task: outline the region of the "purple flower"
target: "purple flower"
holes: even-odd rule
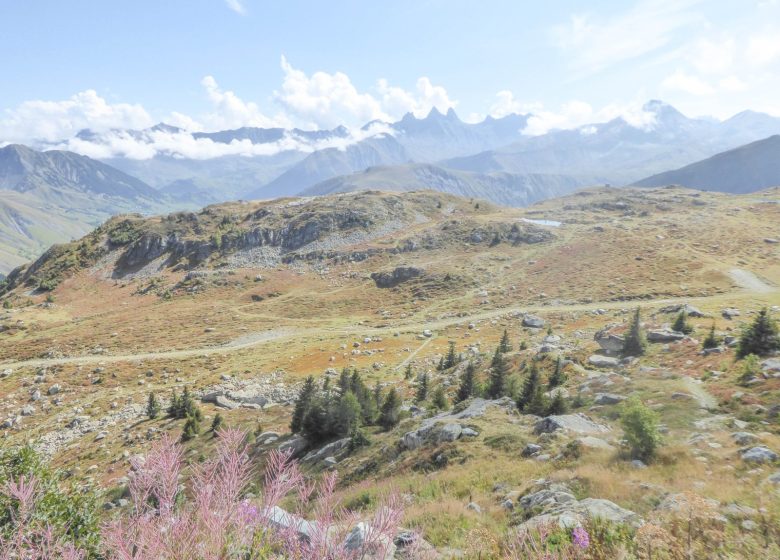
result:
[[[572,532],[572,540],[575,545],[582,549],[588,548],[589,544],[589,534],[584,528],[580,527],[575,527]]]

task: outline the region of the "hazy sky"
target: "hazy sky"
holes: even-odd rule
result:
[[[663,99],[690,115],[713,115],[723,118],[746,108],[780,114],[780,0],[518,1],[397,0],[389,1],[135,0],[128,2],[73,0],[0,1],[0,66],[4,71],[0,96],[0,142],[68,137],[81,128],[142,127],[163,120],[195,129],[217,129],[244,125],[355,126],[375,118],[396,119],[409,110],[423,116],[434,105],[443,110],[452,105],[464,120],[529,110],[541,115],[536,131],[597,121],[636,110],[649,98]]]

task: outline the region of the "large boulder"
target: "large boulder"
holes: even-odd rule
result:
[[[297,455],[303,451],[308,447],[308,441],[304,437],[300,436],[295,436],[281,443],[278,447],[279,451],[286,452],[290,452],[293,456]]]
[[[780,458],[778,454],[766,447],[761,446],[757,446],[744,451],[741,456],[743,461],[753,463],[770,463],[776,461]]]
[[[456,441],[462,435],[463,429],[461,425],[454,423],[450,423],[442,427],[438,433],[437,440],[439,443],[450,442]]]
[[[597,393],[594,400],[594,404],[599,405],[612,405],[619,404],[627,398],[625,396],[611,393]]]
[[[588,363],[593,366],[599,368],[614,368],[619,366],[619,360],[614,357],[598,355],[593,355],[588,358]]]
[[[348,437],[330,443],[316,450],[314,450],[308,453],[303,457],[302,461],[316,463],[329,457],[334,456],[338,456],[348,450],[351,439]]]
[[[543,319],[537,316],[530,314],[525,314],[522,321],[522,326],[531,328],[538,329],[544,328],[545,324]]]
[[[420,268],[408,266],[396,267],[393,271],[387,272],[376,272],[371,274],[371,278],[379,288],[390,288],[414,278],[424,275],[424,270]]]
[[[558,415],[553,415],[539,420],[535,425],[534,430],[536,434],[549,433],[560,430],[577,434],[588,435],[609,433],[612,430],[608,426],[597,423],[581,413],[576,414]]]
[[[684,339],[686,335],[683,333],[665,329],[661,329],[659,330],[651,330],[647,332],[647,341],[654,343],[667,343],[679,341]]]
[[[610,333],[608,330],[600,330],[595,335],[594,339],[600,346],[602,350],[608,354],[619,354],[622,350],[625,342],[624,337]]]
[[[382,537],[371,539],[371,526],[363,522],[359,522],[347,535],[344,541],[344,549],[350,556],[367,560],[390,560],[394,558],[396,550],[396,545],[392,540]],[[379,542],[369,542],[369,540],[374,540]]]

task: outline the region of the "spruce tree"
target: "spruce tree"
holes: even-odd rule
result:
[[[543,416],[547,413],[549,406],[548,400],[545,396],[540,384],[537,384],[531,399],[525,408],[525,413]]]
[[[476,370],[473,362],[470,361],[461,377],[461,382],[456,397],[456,402],[462,402],[472,397],[475,391],[475,376]]]
[[[494,399],[502,397],[506,394],[506,385],[510,370],[509,364],[499,348],[497,348],[493,357],[491,364],[490,380],[487,393],[488,397]]]
[[[433,406],[437,409],[442,410],[447,410],[449,407],[449,402],[446,395],[443,385],[439,384],[434,391],[432,397],[431,402]]]
[[[562,391],[559,390],[554,392],[553,397],[550,402],[547,408],[546,415],[558,415],[565,414],[568,408],[567,404]]]
[[[194,399],[192,397],[187,387],[185,387],[180,400],[180,418],[193,417],[199,422],[202,420],[202,413]]]
[[[640,356],[645,353],[647,344],[646,337],[641,321],[641,312],[639,307],[637,307],[628,330],[625,336],[623,348],[623,356]]]
[[[763,308],[756,317],[751,325],[744,330],[740,339],[737,351],[737,355],[740,359],[751,354],[761,356],[769,354],[776,350],[780,350],[780,336],[777,323],[769,314],[767,308]]]
[[[184,426],[182,434],[181,439],[184,442],[188,441],[194,438],[199,434],[200,430],[200,421],[196,418],[192,416],[188,416]]]
[[[525,412],[540,387],[540,381],[538,369],[533,363],[525,379],[519,395],[516,402],[519,410]]]
[[[154,393],[150,392],[148,396],[147,408],[146,409],[147,417],[150,419],[156,419],[160,412],[160,406],[158,402]]]
[[[454,367],[458,362],[457,356],[455,350],[455,344],[454,340],[449,342],[449,347],[447,355],[444,361],[443,368],[441,369],[448,369]]]
[[[673,330],[684,334],[691,334],[694,330],[692,326],[688,320],[688,315],[684,308],[682,309],[677,316],[674,323],[672,327]]]
[[[290,428],[293,433],[297,433],[301,431],[304,419],[309,410],[313,396],[315,395],[316,389],[314,378],[310,375],[305,381],[303,386],[296,401],[291,421]]]
[[[350,374],[349,369],[345,367],[343,368],[338,381],[339,395],[344,396],[347,392],[351,390],[352,382],[352,378]]]
[[[415,400],[418,402],[422,402],[426,400],[428,395],[428,374],[424,372],[420,378],[416,394]]]
[[[388,430],[398,424],[400,417],[400,412],[401,400],[395,388],[392,388],[387,394],[382,405],[379,419],[379,423],[384,429]]]
[[[562,358],[558,356],[556,363],[555,369],[548,379],[548,387],[551,389],[563,385],[566,380],[566,375],[563,373]]]
[[[332,433],[341,437],[346,437],[350,435],[359,427],[362,410],[359,402],[356,396],[350,390],[346,394],[337,401],[330,416],[329,428]]]
[[[715,348],[719,346],[719,342],[715,333],[715,324],[713,323],[710,330],[708,335],[703,341],[703,349],[708,349]]]
[[[406,367],[404,376],[405,380],[410,380],[413,376],[413,372],[411,363],[408,363]]]
[[[175,390],[174,390],[168,407],[167,412],[168,417],[176,419],[180,417],[181,404],[180,399]]]
[[[505,329],[499,344],[499,349],[501,353],[506,353],[511,351],[511,346],[507,330]]]
[[[219,430],[223,427],[224,423],[224,419],[220,413],[217,413],[214,417],[211,425],[210,430],[215,436]]]
[[[374,387],[373,394],[374,402],[378,409],[380,407],[383,401],[382,387],[379,381],[377,381]]]

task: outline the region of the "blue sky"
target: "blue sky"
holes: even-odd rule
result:
[[[328,127],[343,123],[354,127],[372,118],[395,119],[410,110],[421,116],[433,107],[454,107],[462,118],[476,120],[491,115],[531,111],[539,115],[535,133],[636,112],[645,100],[660,97],[689,114],[725,117],[746,108],[780,114],[780,3],[776,0],[661,0],[572,2],[401,0],[391,1],[135,0],[131,2],[27,0],[0,2],[0,62],[5,77],[0,92],[0,141],[22,141],[34,138],[60,139],[87,125],[95,129],[145,125],[162,120],[195,129],[217,129],[244,125]]]

